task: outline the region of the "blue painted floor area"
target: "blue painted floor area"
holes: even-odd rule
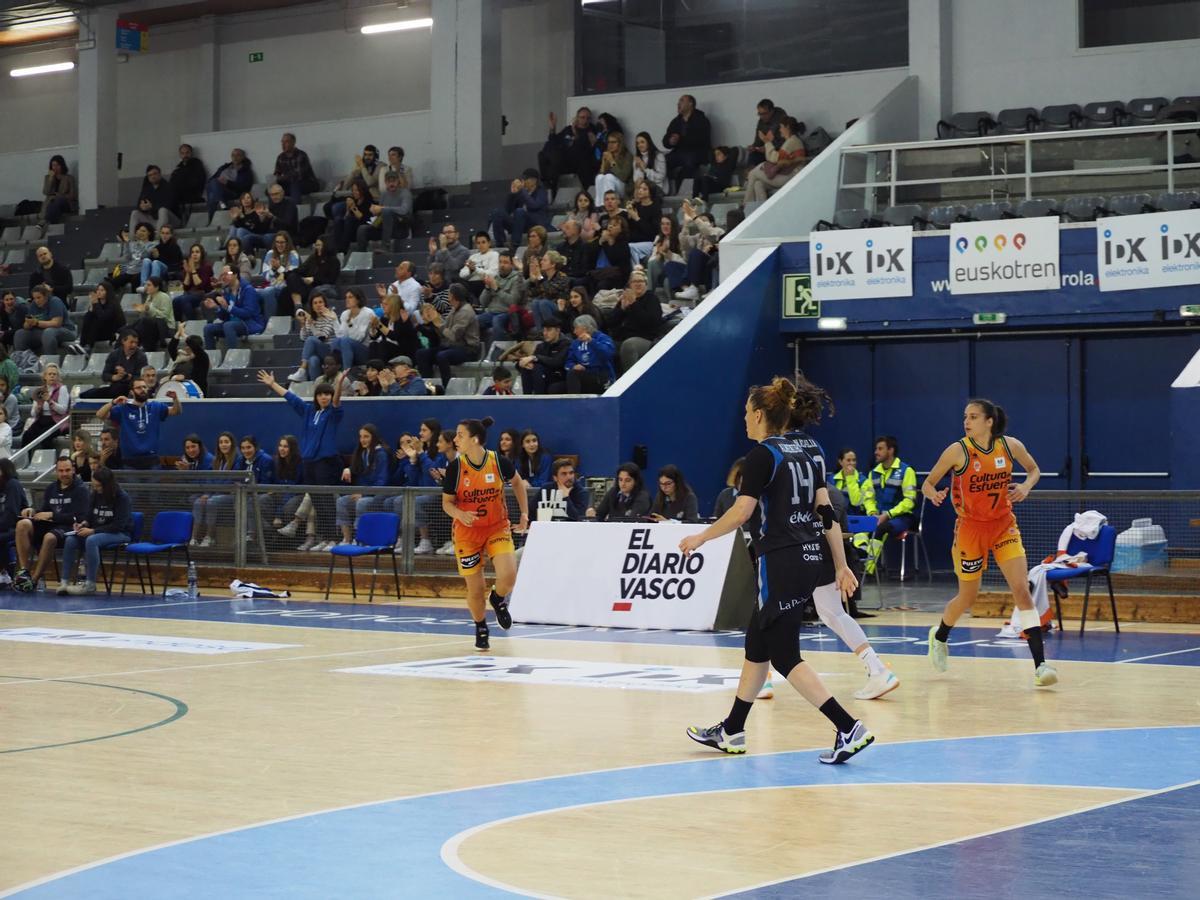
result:
[[[956,898],[1033,897],[1078,898],[1119,897],[1194,898],[1200,890],[1200,842],[1197,832],[1200,786],[1190,786],[1050,821],[753,890],[725,896],[750,900],[787,900],[801,896],[814,899],[876,895],[882,891],[892,898],[924,898],[952,891]]]
[[[536,780],[393,800],[274,823],[149,851],[68,875],[15,895],[30,900],[99,900],[160,895],[167,884],[173,898],[287,897],[292,898],[431,896],[462,898],[505,896],[505,890],[468,879],[441,860],[443,845],[466,830],[516,816],[606,802],[768,787],[914,783],[1010,783],[1161,790],[1200,779],[1200,727],[1177,727],[1001,736],[877,745],[845,766],[821,766],[814,750],[747,757],[706,757],[691,761]],[[995,890],[1003,881],[988,881],[970,849],[973,842],[902,857],[901,870],[877,873],[870,894],[920,896],[976,896],[956,889],[957,878],[988,889],[987,896],[1058,896],[1064,881],[1087,882],[1089,896],[1114,896],[1100,880],[1108,866],[1058,872],[1059,856],[1043,856],[1047,845],[1030,833],[1045,826],[978,840],[1005,880],[1019,880],[1022,890]],[[1089,861],[1098,853],[1135,871],[1172,853],[1154,824],[1168,809],[1181,841],[1197,834],[1195,806],[1162,796],[1133,809],[1136,828],[1119,820],[1128,803],[1107,817],[1058,819],[1061,854],[1069,853],[1071,832]],[[1121,896],[1194,896],[1195,876],[1165,888],[1156,879]],[[1198,847],[1194,845],[1160,873],[1195,872]],[[808,896],[813,876],[798,890],[762,896]],[[857,882],[855,894],[830,885],[841,896],[867,895]]]
[[[156,597],[128,596],[124,598],[60,597],[51,594],[13,595],[0,596],[0,609],[122,617],[246,623],[421,634],[462,635],[471,629],[467,614],[445,608],[266,600],[244,600],[204,597],[198,602],[162,600]],[[1055,660],[1190,666],[1200,666],[1200,634],[1090,631],[1081,637],[1075,629],[1053,633],[1046,638],[1047,657]],[[517,625],[507,633],[493,626],[492,640],[535,636],[553,640],[741,648],[743,640],[740,632],[678,632],[648,629],[619,629],[541,625]],[[1023,641],[997,640],[995,627],[959,627],[951,634],[951,657],[1028,659],[1028,649]],[[862,619],[865,632],[882,654],[925,655],[928,626],[873,625]],[[846,652],[845,646],[826,629],[813,626],[802,632],[801,649]]]

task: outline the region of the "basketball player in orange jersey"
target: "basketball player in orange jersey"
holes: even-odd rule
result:
[[[501,628],[508,629],[513,623],[508,607],[508,594],[512,591],[516,576],[515,552],[504,494],[504,483],[511,483],[520,511],[519,532],[528,528],[528,498],[526,485],[511,461],[484,447],[493,418],[461,420],[455,432],[454,444],[458,454],[447,466],[443,480],[442,506],[446,514],[453,519],[453,538],[458,570],[466,582],[468,607],[475,624],[477,651],[490,650],[485,602],[484,551],[490,557],[495,571],[495,583],[489,599]]]
[[[952,554],[958,581],[958,592],[945,608],[940,625],[930,628],[928,656],[937,672],[948,668],[948,635],[960,617],[975,601],[990,551],[1015,598],[1014,621],[1024,632],[1034,660],[1036,686],[1049,686],[1059,681],[1056,670],[1045,662],[1041,624],[1028,588],[1026,556],[1012,505],[1024,501],[1040,478],[1039,467],[1022,442],[1014,437],[1005,437],[1007,418],[1003,408],[983,398],[968,401],[964,411],[964,439],[952,444],[943,452],[922,486],[923,495],[935,506],[940,506],[948,491],[935,487],[947,473],[951,473],[950,494],[957,518]],[[1027,477],[1021,484],[1012,483],[1014,460],[1024,468]]]

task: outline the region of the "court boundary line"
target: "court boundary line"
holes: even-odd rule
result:
[[[459,832],[443,842],[439,852],[442,862],[453,871],[463,877],[489,887],[540,900],[561,900],[559,895],[541,893],[501,881],[477,871],[463,861],[459,852],[462,844],[479,833],[518,821],[575,810],[673,798],[779,790],[795,790],[845,788],[918,787],[978,787],[1052,788],[1085,791],[1104,790],[1134,792],[1135,796],[1123,797],[1109,803],[1138,799],[1149,795],[1137,788],[1117,788],[1100,786],[1017,783],[905,781],[808,784],[783,784],[678,792],[647,796],[619,798],[582,803],[525,813],[481,823]],[[800,875],[739,889],[735,893],[786,882],[809,876]],[[1088,812],[1105,804],[1096,804],[1064,815]],[[711,900],[731,895],[727,893],[708,895],[698,900]],[[970,840],[977,836],[973,835],[948,841]],[[1032,822],[1007,827],[1021,828]],[[911,853],[927,848],[915,848]]]
[[[727,755],[697,754],[697,758],[681,759],[543,776],[386,798],[290,815],[166,842],[118,854],[78,866],[0,891],[0,900],[26,890],[128,858],[195,842],[312,817],[377,806],[400,801],[421,799],[487,789],[506,787],[535,782],[699,762],[713,764],[730,762]],[[1092,734],[1122,731],[1145,731],[1200,727],[1192,724],[1141,726],[1117,726],[1112,728],[1025,732],[981,735],[969,735],[941,738],[921,738],[891,742],[896,745],[972,740],[995,737],[1024,737],[1071,734]],[[809,753],[827,749],[827,743],[816,747],[801,748],[749,755],[755,759],[797,753]]]
[[[832,866],[801,875],[755,884],[729,892],[704,896],[696,900],[716,900],[770,887],[808,879],[817,876],[936,849],[942,847],[1048,823],[1110,807],[1190,788],[1200,785],[1200,779],[1146,792],[1133,796],[1105,802],[1071,812],[1047,816],[1019,825],[992,829],[965,837],[950,839],[911,849],[883,855],[852,863]]]
[[[1133,663],[1156,658],[1200,651],[1200,646],[1182,649],[1133,658],[1114,660],[1115,664]]]

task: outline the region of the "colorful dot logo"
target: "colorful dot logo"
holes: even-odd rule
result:
[[[969,245],[967,238],[963,237],[959,237],[956,242],[956,249],[960,254],[965,252]]]

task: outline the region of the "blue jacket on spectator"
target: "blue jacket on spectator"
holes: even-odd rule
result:
[[[549,208],[549,193],[546,187],[540,184],[531,194],[523,186],[518,192],[509,194],[507,200],[507,212],[511,214],[518,208],[524,208],[527,215],[527,222],[529,226],[539,225],[550,228],[551,218]]]
[[[309,461],[331,457],[338,455],[336,435],[337,427],[344,415],[343,407],[330,405],[321,411],[314,401],[305,401],[289,390],[285,395],[285,399],[292,408],[302,419],[303,423],[300,439],[301,460]]]
[[[387,486],[389,479],[389,471],[390,455],[384,447],[378,447],[373,450],[358,448],[355,455],[361,458],[365,464],[363,470],[353,475],[352,480],[355,485],[369,487],[378,487]]]
[[[30,505],[25,491],[17,478],[12,478],[7,481],[3,493],[0,493],[0,532],[14,531],[20,512]],[[0,561],[0,566],[8,561]]]
[[[52,522],[55,527],[62,529],[69,529],[77,522],[86,521],[90,512],[90,488],[76,476],[71,486],[64,490],[56,480],[47,487],[43,495],[40,511],[52,513]]]
[[[246,327],[249,335],[260,334],[265,329],[265,321],[258,293],[247,279],[239,278],[239,292],[235,296],[227,287],[224,291],[225,298],[229,303],[229,307],[218,307],[217,318],[223,321],[233,318],[240,319]]]
[[[445,454],[438,453],[431,457],[428,453],[422,452],[415,463],[406,459],[400,463],[405,472],[405,485],[412,487],[435,487],[440,484],[429,472],[433,469],[445,469],[449,463]]]
[[[602,332],[598,331],[591,335],[591,339],[586,343],[578,339],[573,340],[567,352],[565,367],[569,372],[576,364],[584,366],[588,371],[611,380],[615,379],[615,372],[612,361],[616,354],[616,348],[612,339]]]
[[[131,498],[123,489],[118,488],[114,500],[110,502],[104,499],[101,493],[93,493],[91,497],[90,511],[86,521],[96,532],[131,535],[133,519]]]
[[[252,469],[256,483],[261,484],[270,484],[275,483],[275,468],[273,458],[264,450],[260,448],[254,456],[252,465],[248,463],[245,457],[239,454],[234,465],[234,471],[244,471]]]
[[[428,391],[425,381],[419,376],[415,376],[402,385],[396,382],[390,385],[386,393],[391,396],[428,396]]]
[[[211,471],[214,457],[212,452],[205,449],[198,460],[190,460],[185,457],[180,458],[186,463],[189,470],[198,471]]]
[[[552,455],[542,451],[536,469],[526,465],[524,460],[517,466],[523,479],[536,488],[551,482]]]

